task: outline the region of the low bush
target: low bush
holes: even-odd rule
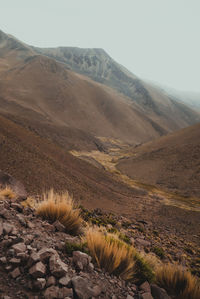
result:
[[[133,258],[133,248],[129,246],[125,243],[123,241],[119,240],[117,234],[105,234],[95,228],[90,228],[86,233],[87,244],[89,252],[98,265],[98,267],[104,269],[111,274],[117,275],[126,280],[131,280],[134,276],[134,266],[135,262]]]
[[[158,285],[159,285],[167,291],[167,293],[177,299],[199,299],[200,297],[200,285],[197,279],[188,271],[187,271],[180,266],[176,265],[172,265],[168,264],[170,265],[164,265],[157,270],[156,275],[156,280]]]
[[[87,245],[88,244],[84,242],[82,243],[66,242],[66,247],[65,245],[66,252],[68,255],[72,255],[73,251],[79,251],[83,252],[88,253]]]
[[[49,193],[43,195],[43,199],[36,204],[36,213],[44,219],[49,221],[51,223],[55,222],[57,220],[61,222],[65,227],[66,228],[66,232],[73,234],[79,234],[80,232],[82,222],[82,218],[80,217],[80,213],[79,209],[76,209],[74,203],[72,199],[69,195],[68,193],[62,194],[57,194],[52,190],[48,192]]]
[[[135,252],[134,256],[135,266],[135,281],[139,284],[141,284],[146,281],[151,282],[153,282],[155,279],[155,274],[154,270],[152,266],[145,257],[140,254],[136,252]]]
[[[152,251],[159,257],[162,259],[165,257],[165,253],[163,249],[160,247],[153,247]]]
[[[16,197],[16,195],[10,187],[6,187],[1,189],[0,190],[0,199],[12,199]]]

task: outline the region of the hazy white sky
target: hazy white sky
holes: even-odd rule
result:
[[[31,45],[43,47],[70,46],[103,48],[117,61],[125,66],[135,74],[141,77],[158,82],[162,84],[182,90],[200,91],[200,0],[33,0],[0,0],[0,29],[15,36],[19,39]]]

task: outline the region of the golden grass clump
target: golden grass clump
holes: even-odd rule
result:
[[[96,228],[89,228],[86,233],[86,240],[89,251],[92,257],[97,261],[98,267],[104,269],[111,274],[117,275],[121,277],[122,279],[129,280],[133,279],[134,275],[134,265],[135,263],[133,257],[133,248],[128,245],[124,242],[118,239],[118,236],[114,234],[105,234]]]
[[[5,188],[0,189],[0,199],[12,199],[16,197],[16,195],[10,187],[6,186]]]
[[[167,293],[177,299],[199,299],[200,297],[200,285],[196,277],[195,277],[188,271],[187,271],[180,266],[176,265],[172,265],[168,264],[169,265],[164,265],[157,270],[156,275],[156,280],[159,285],[167,291]]]
[[[73,199],[70,197],[68,193],[60,194],[55,193],[53,192],[55,191],[51,190],[49,192],[43,195],[43,199],[36,204],[36,213],[44,219],[50,221],[48,222],[52,223],[58,220],[61,223],[65,226],[66,230],[66,232],[73,234],[79,234],[80,232],[82,222],[82,218],[80,217],[80,213],[79,209],[76,209],[74,203]]]

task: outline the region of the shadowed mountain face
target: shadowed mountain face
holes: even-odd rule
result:
[[[122,159],[118,164],[117,168],[130,177],[148,184],[156,185],[164,189],[181,194],[185,196],[195,196],[199,197],[200,191],[199,179],[200,177],[200,124],[189,127],[167,136],[164,136],[154,141],[133,149],[133,152],[130,158]]]

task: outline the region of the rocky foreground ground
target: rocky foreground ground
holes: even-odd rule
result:
[[[58,222],[51,224],[38,218],[31,208],[24,207],[18,202],[14,200],[4,199],[0,201],[0,298],[6,299],[13,298],[28,298],[32,299],[75,298],[85,299],[90,298],[110,298],[115,299],[119,298],[136,299],[165,299],[170,298],[165,291],[154,284],[150,285],[147,281],[139,285],[130,282],[126,282],[121,279],[105,273],[92,263],[91,257],[85,253],[78,251],[73,251],[71,255],[66,251],[66,243],[77,242],[78,238],[65,233],[62,225]],[[139,242],[140,246],[149,246],[149,243],[143,238],[136,238],[136,242]],[[84,211],[86,217],[89,217],[88,212]],[[110,223],[110,229],[114,227]]]

